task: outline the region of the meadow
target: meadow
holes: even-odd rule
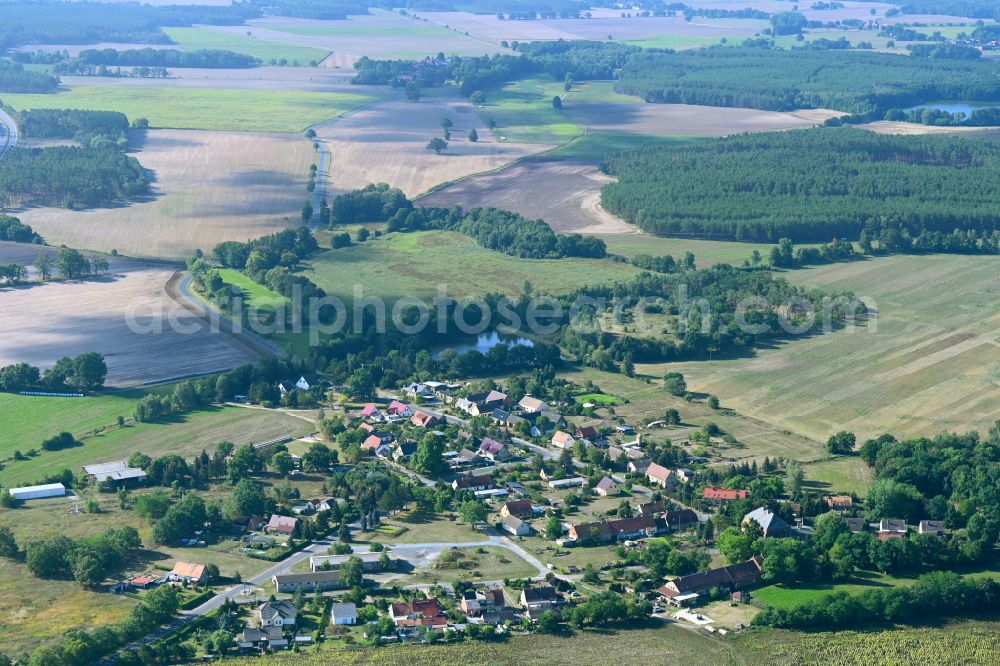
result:
[[[206,27],[176,27],[163,29],[180,50],[189,51],[208,49],[227,50],[252,56],[258,58],[265,64],[272,64],[283,61],[293,65],[316,65],[329,55],[329,50],[296,45],[267,39],[259,39],[252,36],[252,31],[248,30],[241,34],[230,33]]]
[[[755,357],[674,364],[670,368],[684,373],[692,390],[717,393],[742,412],[758,416],[784,428],[824,440],[833,432],[844,429],[856,432],[860,440],[886,432],[898,435],[932,435],[944,431],[987,430],[1000,416],[998,381],[1000,362],[996,323],[1000,318],[1000,273],[993,257],[934,255],[926,256],[893,256],[787,272],[787,279],[802,286],[852,290],[877,310],[877,327],[848,328],[759,351]]]
[[[352,92],[330,92],[174,87],[166,79],[161,86],[73,86],[54,94],[4,94],[3,102],[17,109],[48,108],[73,108],[116,111],[126,114],[130,120],[145,117],[154,128],[272,132],[300,132],[312,125],[334,117],[353,108],[377,99],[377,95],[363,89]]]
[[[77,398],[24,396],[0,392],[0,412],[4,415],[3,426],[0,430],[0,457],[9,456],[16,449],[27,450],[38,445],[44,440],[66,430],[78,437],[90,432],[114,425],[118,416],[130,419],[137,403],[147,392],[138,390],[129,390]]]
[[[40,451],[41,435],[27,433],[14,444],[8,443],[0,452],[8,455],[16,448],[26,453],[31,448],[39,449],[39,454],[26,460],[10,462],[0,472],[0,485],[8,487],[34,482],[46,474],[66,468],[77,471],[85,464],[126,458],[137,450],[158,456],[172,453],[190,457],[204,449],[212,450],[219,441],[230,441],[237,445],[262,442],[285,436],[302,436],[312,432],[313,426],[309,421],[283,413],[232,407],[209,407],[154,423],[136,423],[83,437],[82,445],[56,452]],[[72,422],[48,417],[39,421],[50,424],[46,429],[71,431],[76,436],[82,435]],[[131,417],[130,411],[122,414],[120,408],[115,416]],[[98,415],[87,423],[97,423]]]
[[[553,97],[564,94],[563,82],[546,75],[513,81],[496,90],[487,91],[487,102],[478,109],[483,118],[492,118],[496,123],[495,133],[504,141],[551,144],[562,144],[582,134],[584,130],[581,124],[572,121],[561,111],[552,106]]]
[[[426,231],[409,233],[393,233],[345,248],[329,251],[314,257],[303,273],[331,295],[346,300],[353,298],[354,285],[362,286],[364,296],[373,296],[393,301],[405,296],[429,299],[437,295],[439,285],[445,286],[450,297],[474,296],[498,291],[514,295],[520,294],[525,280],[552,294],[566,293],[587,283],[597,284],[629,279],[639,272],[631,266],[603,260],[577,259],[540,260],[522,259],[482,248],[466,236],[449,231]]]
[[[862,498],[866,496],[873,479],[873,472],[863,460],[855,456],[841,456],[804,465],[803,470],[806,479],[804,486],[809,489],[824,493],[831,493],[852,494]]]

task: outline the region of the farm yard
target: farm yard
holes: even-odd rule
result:
[[[108,385],[125,386],[227,369],[245,362],[253,362],[261,358],[260,353],[228,334],[210,331],[206,319],[168,298],[165,286],[174,276],[174,269],[155,265],[114,261],[109,275],[85,281],[53,282],[3,290],[0,302],[0,366],[24,361],[41,367],[51,366],[58,358],[94,351],[104,354],[108,367]],[[131,315],[139,330],[162,331],[155,335],[132,332],[127,319]],[[176,331],[170,324],[170,316],[178,323]]]
[[[325,144],[331,155],[328,183],[331,196],[374,183],[385,182],[404,191],[409,196],[416,196],[442,183],[497,168],[545,148],[534,144],[498,143],[470,104],[456,95],[451,88],[422,97],[417,103],[398,98],[371,105],[316,128],[317,138]],[[429,140],[442,134],[441,122],[445,117],[453,122],[448,148],[439,155],[425,148]],[[472,128],[478,132],[478,142],[468,141],[467,134]]]
[[[150,130],[144,133],[133,133],[133,147],[141,164],[154,173],[151,198],[115,208],[80,211],[52,208],[36,208],[17,213],[18,217],[41,233],[48,242],[109,252],[113,249],[126,255],[183,259],[199,248],[209,251],[217,243],[228,240],[244,240],[301,224],[300,210],[308,195],[306,188],[309,166],[317,157],[309,141],[299,135],[264,134],[170,130]]]
[[[933,255],[921,257],[895,256],[796,271],[785,275],[791,282],[807,286],[853,290],[857,296],[870,298],[877,309],[877,332],[849,328],[760,351],[754,358],[717,360],[673,365],[672,369],[684,372],[692,389],[724,395],[739,411],[762,417],[784,428],[822,439],[839,428],[855,431],[860,439],[890,431],[897,435],[933,435],[943,431],[986,430],[1000,417],[996,379],[1000,366],[995,324],[1000,316],[1000,271],[991,257]]]

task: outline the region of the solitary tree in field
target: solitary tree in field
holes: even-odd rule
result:
[[[442,128],[446,131],[450,129],[453,125],[453,121],[452,121],[448,118],[446,117],[442,119],[441,124]]]
[[[426,147],[429,150],[433,150],[437,154],[439,154],[448,147],[448,142],[440,138],[436,137],[429,141]]]
[[[846,431],[840,431],[829,438],[827,442],[827,448],[830,453],[835,454],[848,454],[852,453],[856,442],[856,438],[854,434]]]
[[[468,138],[470,142],[477,142],[479,137],[478,138],[478,133],[475,128],[471,128],[468,133]]]
[[[562,109],[562,102],[561,97],[557,96],[554,96],[552,100],[552,104],[553,108],[558,109]]]
[[[51,278],[53,272],[54,264],[52,257],[48,254],[40,254],[34,262],[34,266],[41,280],[45,281]]]
[[[410,81],[405,88],[405,92],[407,99],[414,102],[418,101],[421,97],[421,92],[419,87],[414,83]]]

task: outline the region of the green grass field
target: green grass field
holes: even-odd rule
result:
[[[519,294],[525,281],[530,281],[537,290],[555,294],[568,292],[586,283],[596,284],[628,279],[639,272],[632,267],[603,260],[578,259],[540,260],[521,259],[483,248],[467,237],[454,232],[428,231],[411,233],[393,233],[346,248],[325,252],[313,259],[304,274],[330,294],[342,299],[353,298],[353,285],[362,285],[364,296],[374,296],[393,301],[406,296],[428,299],[437,295],[439,285],[446,286],[448,295],[457,297],[472,296],[498,291]]]
[[[694,253],[697,267],[708,267],[722,262],[741,266],[745,260],[749,260],[755,249],[759,251],[765,263],[773,245],[759,243],[746,243],[658,237],[646,234],[612,234],[600,236],[606,243],[608,251],[628,257],[644,254],[656,256],[670,255],[680,261],[688,251]]]
[[[119,111],[126,114],[130,120],[143,117],[155,128],[279,132],[299,132],[311,125],[377,99],[374,95],[360,90],[356,93],[172,87],[167,81],[163,86],[88,86],[72,87],[56,94],[4,94],[3,101],[17,110],[39,108],[61,109],[68,108]]]
[[[845,592],[857,594],[873,589],[913,584],[916,579],[897,578],[872,572],[862,572],[846,582],[833,584],[821,583],[787,585],[779,584],[763,587],[753,592],[753,596],[756,601],[779,608],[792,608],[803,603],[814,601],[836,592]]]
[[[552,97],[564,94],[563,83],[546,76],[539,76],[509,83],[498,90],[487,91],[487,103],[478,110],[485,119],[491,118],[497,122],[496,133],[508,141],[559,145],[582,134],[584,128],[568,119],[564,113],[552,106]]]
[[[264,64],[278,64],[283,60],[288,64],[297,64],[303,66],[318,63],[327,57],[330,52],[325,50],[268,40],[259,39],[243,34],[232,34],[206,28],[189,27],[191,28],[175,27],[162,29],[181,50],[190,51],[205,49],[218,49],[227,50],[252,56],[261,59]]]
[[[286,298],[262,285],[252,280],[241,272],[233,269],[219,269],[219,274],[226,283],[239,287],[243,293],[246,304],[261,308],[269,308],[287,302]]]
[[[359,38],[408,38],[419,37],[433,39],[450,39],[454,37],[454,31],[445,28],[434,24],[419,22],[415,21],[409,21],[404,29],[397,23],[378,25],[357,25],[357,22],[341,25],[328,25],[276,26],[271,29],[278,31],[296,35]]]
[[[722,36],[678,35],[663,35],[642,39],[626,40],[622,43],[643,48],[658,49],[673,49],[678,50],[716,45],[720,43]]]
[[[809,464],[803,467],[807,486],[824,493],[839,493],[854,494],[860,497],[866,496],[873,479],[872,471],[863,460],[855,456],[845,456]]]
[[[574,396],[577,403],[593,403],[605,406],[611,406],[623,404],[623,401],[618,397],[610,395],[597,393],[591,393]]]
[[[137,424],[123,428],[115,428],[104,433],[85,437],[81,446],[54,452],[41,452],[36,456],[27,460],[10,462],[0,473],[0,485],[10,487],[33,482],[46,474],[68,468],[76,472],[85,464],[123,458],[139,450],[151,455],[180,454],[188,457],[205,449],[212,450],[219,441],[229,440],[238,445],[265,441],[287,435],[300,436],[312,432],[312,426],[307,421],[278,412],[226,407],[222,408],[208,408],[162,422]],[[25,451],[40,444],[41,438],[24,439],[17,446]],[[94,427],[105,423],[103,413],[86,417]],[[50,417],[54,430],[71,427],[69,421],[56,420]],[[121,410],[106,412],[112,422]],[[131,416],[131,412],[125,412],[123,416]]]

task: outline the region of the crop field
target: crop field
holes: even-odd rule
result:
[[[81,446],[54,452],[41,451],[38,455],[27,460],[10,462],[0,473],[0,484],[7,487],[35,481],[46,474],[66,468],[76,471],[85,464],[126,458],[136,451],[158,456],[174,453],[189,458],[203,449],[212,450],[218,442],[226,440],[238,445],[262,442],[285,436],[301,436],[312,432],[314,426],[306,420],[282,413],[233,407],[212,407],[159,422],[129,425],[123,428],[116,427],[98,434],[85,437]],[[37,434],[22,440],[18,447],[24,452],[33,447],[39,448],[43,437]],[[11,449],[6,447],[1,453],[9,454]]]
[[[266,64],[280,64],[282,60],[288,64],[304,66],[321,62],[330,54],[328,50],[276,41],[269,37],[261,39],[254,35],[254,31],[244,26],[238,26],[238,31],[223,31],[217,26],[205,27],[181,27],[165,28],[164,31],[180,50],[191,51],[206,49],[214,49],[227,50],[245,54],[261,59]]]
[[[497,126],[495,133],[505,141],[517,141],[529,143],[561,144],[583,134],[583,127],[569,119],[563,111],[553,108],[552,101],[554,96],[564,94],[563,83],[543,74],[539,77],[527,78],[506,84],[498,90],[487,92],[487,102],[479,109],[482,116],[495,120]]]
[[[932,435],[943,431],[986,430],[1000,417],[1000,347],[997,343],[997,322],[1000,317],[1000,268],[991,257],[934,255],[928,256],[896,256],[790,272],[786,277],[794,283],[816,287],[853,290],[857,295],[870,298],[877,309],[877,330],[850,328],[787,343],[762,351],[751,359],[730,359],[672,365],[684,373],[692,390],[715,392],[742,412],[760,416],[782,427],[822,439],[841,428],[856,432],[860,439],[886,432],[901,435]]]
[[[328,21],[281,17],[272,17],[251,21],[250,30],[255,37],[279,40],[283,42],[330,52],[348,63],[364,56],[383,59],[419,59],[442,52],[448,55],[479,56],[511,51],[499,46],[499,42],[478,38],[428,21],[373,8],[369,15],[351,16],[344,20]],[[232,28],[220,27],[215,29],[235,32],[247,30],[246,26]]]
[[[524,156],[543,150],[546,146],[496,142],[470,103],[457,97],[453,89],[428,94],[417,102],[397,98],[369,106],[317,128],[317,137],[326,144],[331,156],[328,183],[330,196],[378,182],[386,182],[413,197],[443,183],[473,174],[497,169]],[[441,122],[445,117],[453,122],[448,148],[439,155],[425,148],[430,139],[442,136]],[[471,128],[477,130],[478,142],[470,142],[466,136]]]
[[[141,165],[154,173],[153,194],[149,199],[114,208],[79,211],[57,208],[35,208],[17,214],[52,243],[110,252],[113,248],[126,255],[183,259],[199,248],[209,251],[220,241],[248,239],[301,224],[300,211],[308,196],[306,187],[309,165],[316,160],[316,153],[309,141],[299,135],[262,134],[171,130],[150,130],[132,142]]]
[[[439,286],[446,288],[448,296],[458,297],[475,296],[498,291],[518,296],[525,281],[530,281],[540,291],[555,294],[566,293],[587,283],[599,284],[628,279],[639,272],[633,267],[604,260],[582,259],[531,260],[514,257],[480,247],[471,238],[446,230],[408,233],[393,233],[346,248],[328,251],[314,258],[304,274],[330,294],[346,301],[351,300],[355,284],[364,289],[362,294],[394,301],[402,297],[432,298],[438,294]]]
[[[543,219],[556,231],[561,233],[614,234],[628,234],[635,231],[634,226],[604,211],[600,206],[600,188],[614,179],[600,172],[593,164],[571,160],[538,158],[520,162],[497,172],[470,177],[436,191],[420,199],[420,205],[437,206],[486,206],[511,210],[532,219]]]
[[[25,566],[3,558],[0,563],[0,626],[5,634],[3,653],[15,657],[23,653],[29,653],[40,645],[58,642],[69,629],[90,629],[119,622],[124,619],[135,602],[130,597],[106,594],[84,590],[73,581],[47,580],[42,583],[28,572]]]
[[[350,84],[350,79],[355,75],[353,71],[328,68],[263,66],[255,68],[236,69],[176,68],[170,71],[170,79],[157,79],[124,77],[118,78],[82,76],[60,76],[61,81],[66,88],[91,87],[168,88],[172,89],[187,88],[274,90],[289,92],[315,92],[352,94],[365,93],[380,89],[376,87],[359,88]]]
[[[247,131],[258,132],[301,132],[311,125],[334,117],[357,106],[373,101],[377,95],[360,87],[353,92],[322,92],[264,89],[223,89],[200,87],[171,86],[172,80],[157,80],[157,85],[93,85],[72,87],[55,94],[4,94],[3,102],[17,109],[48,108],[71,108],[120,111],[132,119],[147,118],[153,128]]]
[[[656,256],[670,255],[677,259],[683,258],[686,252],[691,252],[695,255],[697,267],[707,267],[721,263],[742,265],[745,260],[749,260],[754,250],[758,250],[766,263],[772,245],[761,243],[745,243],[721,241],[709,241],[696,239],[667,238],[634,232],[626,234],[611,234],[602,236],[609,252],[622,255],[630,258],[640,254]]]
[[[22,361],[41,367],[49,367],[60,357],[95,351],[104,354],[109,369],[107,381],[109,386],[126,386],[227,369],[243,363],[259,360],[260,354],[240,340],[223,332],[212,332],[206,319],[175,303],[168,296],[164,287],[174,274],[174,269],[139,264],[113,265],[111,274],[94,280],[37,284],[4,290],[0,303],[0,366]]]

